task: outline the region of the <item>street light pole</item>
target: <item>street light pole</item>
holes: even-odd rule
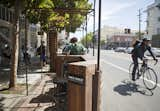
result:
[[[97,90],[97,106],[96,111],[101,111],[101,79],[102,73],[100,69],[100,51],[101,47],[100,49],[101,43],[100,45],[101,37],[101,0],[99,0],[99,17],[98,32],[98,49],[97,64],[96,78]]]
[[[97,69],[99,72],[100,68],[100,48],[101,34],[101,0],[99,0],[99,18],[98,31],[98,50],[97,63]]]

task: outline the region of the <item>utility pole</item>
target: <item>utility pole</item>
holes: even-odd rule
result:
[[[141,9],[139,9],[139,16],[138,14],[139,20],[139,35],[138,33],[139,37],[139,40],[141,40],[141,15],[142,17]]]

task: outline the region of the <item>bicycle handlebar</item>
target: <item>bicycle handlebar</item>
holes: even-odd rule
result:
[[[146,62],[150,60],[154,60],[152,59],[144,58],[143,61]],[[155,64],[153,65],[157,65],[158,61],[159,60],[155,60]]]
[[[158,61],[159,60],[156,60],[154,65],[157,65]]]

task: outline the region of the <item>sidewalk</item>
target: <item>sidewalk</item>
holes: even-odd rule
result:
[[[53,111],[52,109],[53,103],[53,92],[54,84],[52,83],[52,79],[51,75],[53,74],[45,74],[41,82],[38,83],[33,89],[33,90],[31,89],[28,96],[24,95],[6,95],[8,96],[0,95],[1,96],[3,96],[1,99],[0,97],[0,111],[50,111],[48,110]]]
[[[19,107],[14,109],[17,109],[13,111],[45,111],[47,108],[52,107],[53,97],[53,92],[54,84],[52,83],[52,79],[49,75],[45,75],[45,76],[42,80],[40,84],[34,89],[34,91],[29,93],[29,96],[23,98],[25,101],[19,106],[17,106]]]
[[[53,96],[54,92],[54,85],[52,81],[53,77],[55,74],[48,73],[44,70],[38,69],[34,71],[36,73],[34,74],[28,74],[29,78],[30,78],[29,83],[30,83],[34,84],[32,88],[30,89],[29,94],[30,95],[26,96],[26,92],[25,90],[23,94],[0,94],[0,111],[53,111],[55,110],[54,103],[55,105]],[[24,80],[25,82],[25,77],[24,79],[23,77],[18,80],[20,82],[18,83],[23,83]],[[41,73],[39,72],[43,71],[46,73]],[[88,54],[87,56],[92,56]],[[42,74],[42,78],[41,80],[41,76]],[[88,57],[85,58],[88,59]],[[48,69],[47,67],[46,69]]]

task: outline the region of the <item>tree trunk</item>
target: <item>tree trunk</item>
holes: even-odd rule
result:
[[[19,33],[19,28],[17,22],[18,22],[19,14],[20,10],[19,12],[19,0],[17,0],[15,1],[15,5],[14,8],[15,6],[14,13],[15,11],[14,15],[15,13],[14,17],[13,30],[12,45],[12,51],[11,62],[11,66],[10,81],[9,88],[14,88],[16,85],[16,79],[18,64],[18,60],[19,46],[19,35],[18,37]]]

